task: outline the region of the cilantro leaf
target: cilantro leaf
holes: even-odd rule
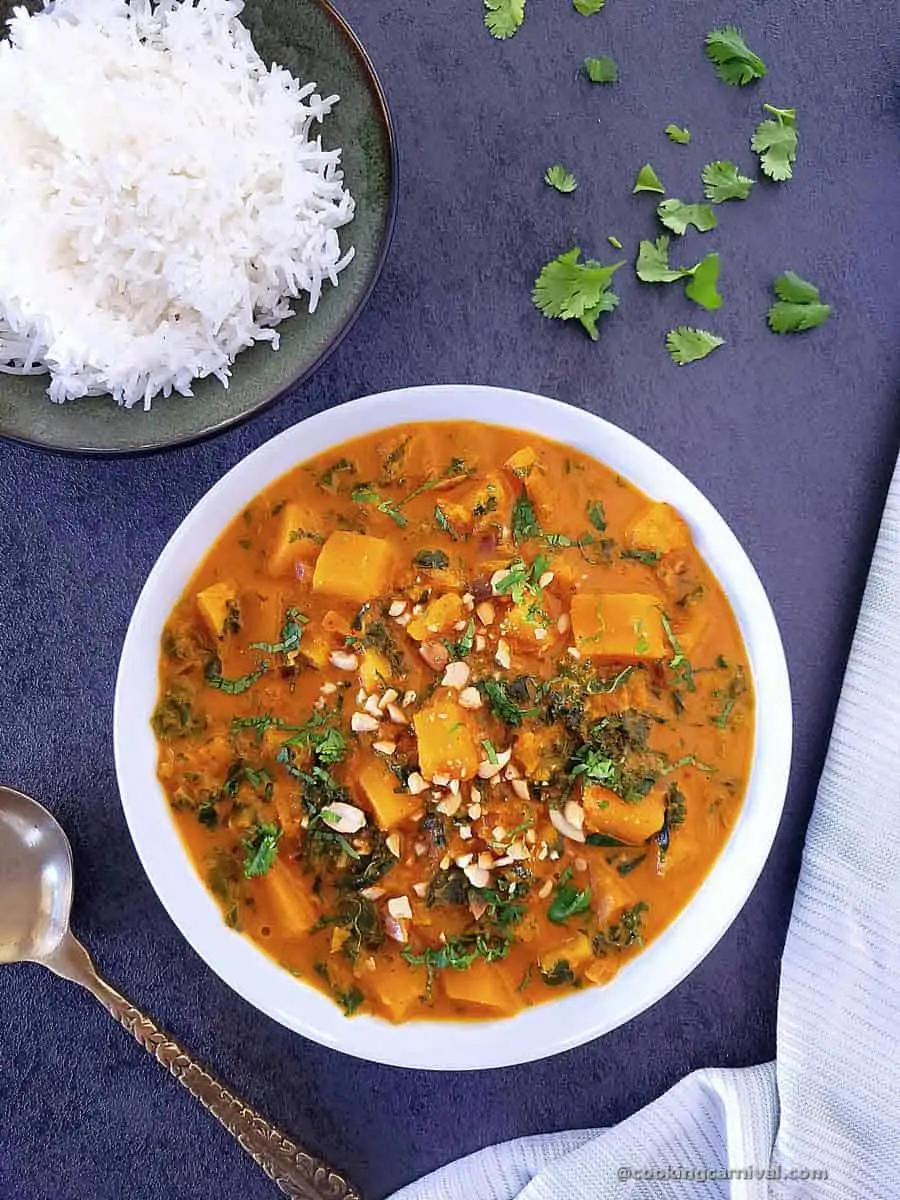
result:
[[[588,519],[593,526],[600,532],[604,532],[607,527],[605,509],[601,500],[587,501],[586,510]]]
[[[618,81],[618,70],[616,62],[609,55],[603,55],[596,57],[588,57],[584,59],[583,68],[586,75],[591,82],[597,84],[610,84]]]
[[[709,204],[687,204],[674,198],[659,202],[657,213],[661,222],[679,236],[684,234],[691,225],[701,232],[709,231],[717,226],[717,219]]]
[[[770,309],[768,315],[768,324],[773,331],[780,334],[804,332],[819,327],[827,321],[831,313],[831,307],[821,302],[819,291],[814,285],[804,280],[792,271],[787,271],[775,280],[773,287],[779,299]]]
[[[640,243],[636,265],[636,273],[639,279],[648,283],[667,283],[676,281],[690,274],[690,268],[670,268],[668,260],[670,238],[666,235],[661,235],[654,243],[643,239]]]
[[[709,254],[689,272],[690,278],[686,284],[685,291],[686,296],[704,308],[711,311],[719,309],[722,305],[722,297],[716,288],[720,272],[720,256],[714,252]]]
[[[207,662],[204,668],[204,677],[206,684],[210,687],[230,695],[241,695],[257,682],[269,669],[268,661],[261,661],[256,670],[245,675],[234,679],[225,678],[221,674],[221,662],[218,656],[212,656]]]
[[[573,0],[573,6],[578,13],[584,16],[595,15],[604,7],[606,0]]]
[[[276,860],[278,843],[282,835],[282,827],[274,823],[257,823],[251,827],[243,841],[245,856],[243,871],[245,877],[249,879],[266,874],[271,868]]]
[[[666,126],[664,131],[670,140],[678,144],[685,145],[689,143],[691,139],[691,133],[687,127],[680,127],[671,123]]]
[[[762,121],[757,127],[751,139],[751,148],[759,155],[762,170],[771,179],[781,182],[791,178],[797,150],[798,136],[796,129],[796,109],[781,109],[765,104],[764,109],[773,115],[775,119]]]
[[[485,10],[484,22],[492,36],[502,40],[511,37],[517,32],[523,21],[526,0],[484,0]]]
[[[511,530],[514,541],[517,545],[524,541],[541,536],[541,527],[536,517],[533,505],[524,490],[514,504],[511,516]]]
[[[567,194],[573,192],[577,186],[577,181],[574,175],[558,164],[550,167],[545,171],[544,178],[545,183],[562,193]]]
[[[640,192],[651,192],[659,194],[665,194],[665,188],[659,179],[652,166],[648,163],[641,168],[636,176],[635,183],[632,190],[632,194],[636,194]]]
[[[549,921],[558,924],[563,924],[567,918],[585,911],[590,907],[591,891],[590,886],[580,889],[571,885],[569,881],[573,873],[571,868],[566,868],[560,877],[556,894],[547,914]]]
[[[780,300],[797,304],[814,304],[820,302],[820,293],[816,286],[798,276],[795,272],[788,270],[776,279],[773,284],[773,288]]]
[[[710,31],[706,36],[706,54],[716,67],[717,74],[722,81],[732,86],[745,85],[757,79],[763,78],[767,73],[766,65],[746,44],[739,29],[729,25],[719,29]]]
[[[663,235],[654,242],[641,241],[635,270],[639,279],[648,283],[671,283],[683,278],[687,279],[685,292],[688,297],[705,308],[712,310],[721,307],[722,299],[716,288],[720,270],[719,254],[711,253],[693,267],[676,268],[669,265],[668,256],[670,241],[669,236]]]
[[[446,570],[449,565],[449,557],[441,550],[434,550],[422,549],[416,555],[413,561],[416,566],[426,570]]]
[[[716,205],[732,199],[743,200],[747,198],[754,183],[752,179],[739,173],[737,166],[729,161],[718,160],[707,164],[703,169],[701,174],[706,198]]]
[[[600,296],[597,303],[585,312],[580,319],[580,323],[593,341],[599,340],[599,333],[597,329],[597,320],[602,313],[612,311],[618,306],[619,298],[617,294],[607,291]]]
[[[724,344],[724,339],[703,330],[682,326],[669,331],[666,336],[666,346],[674,362],[678,365],[684,365],[704,358],[718,347]]]
[[[533,286],[532,302],[546,317],[556,319],[578,319],[593,339],[597,340],[596,321],[601,312],[611,311],[618,303],[618,297],[609,290],[614,273],[625,263],[619,262],[606,267],[593,260],[579,261],[581,250],[577,247],[544,265]]]

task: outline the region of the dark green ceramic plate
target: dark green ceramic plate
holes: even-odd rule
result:
[[[46,449],[81,454],[122,454],[164,449],[221,432],[264,408],[293,385],[308,377],[340,342],[367,301],[384,263],[392,232],[397,194],[397,157],[392,124],[384,92],[366,52],[350,28],[326,0],[248,0],[242,16],[262,57],[286,67],[303,80],[315,79],[323,94],[336,93],[342,98],[323,126],[323,145],[342,147],[346,182],[357,203],[355,219],[342,232],[342,243],[355,245],[355,258],[341,275],[338,289],[326,284],[318,308],[311,316],[299,304],[297,315],[280,326],[281,348],[275,353],[265,344],[250,349],[237,357],[228,389],[210,379],[196,383],[194,400],[175,396],[156,400],[151,411],[120,409],[108,395],[57,405],[46,399],[46,376],[23,378],[0,373],[0,435]],[[0,0],[0,22],[4,24],[17,0]]]

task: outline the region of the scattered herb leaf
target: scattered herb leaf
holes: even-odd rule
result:
[[[669,331],[666,336],[666,347],[676,365],[684,365],[705,358],[724,343],[724,339],[706,331],[682,326]]]
[[[717,227],[717,219],[711,207],[707,204],[687,204],[676,198],[670,198],[659,203],[657,213],[661,222],[674,233],[680,236],[684,234],[690,225],[700,232],[705,232]]]
[[[638,171],[632,191],[632,194],[647,192],[659,194],[665,194],[665,188],[658,177],[653,167],[648,162]]]
[[[521,26],[524,19],[524,13],[526,0],[484,0],[485,10],[484,23],[493,37],[503,40],[513,36]]]
[[[710,31],[706,36],[706,53],[715,66],[717,74],[722,81],[732,86],[742,86],[766,76],[767,72],[765,64],[747,45],[739,29],[730,24],[722,28]]]
[[[593,84],[610,84],[618,81],[618,70],[616,62],[609,55],[603,55],[596,57],[588,57],[584,59],[583,68],[586,76]]]
[[[762,121],[757,127],[751,139],[751,147],[760,157],[761,168],[768,177],[775,181],[782,182],[791,178],[797,150],[796,109],[781,109],[765,104],[764,109],[773,115],[775,119]]]
[[[577,181],[574,175],[566,170],[563,166],[557,164],[547,168],[544,175],[544,182],[559,192],[566,194],[574,192],[577,187]]]
[[[773,286],[779,300],[769,309],[768,324],[773,331],[780,334],[804,332],[819,327],[827,321],[831,313],[831,307],[821,302],[819,291],[814,285],[804,280],[792,271],[787,271],[776,279]]]
[[[735,164],[729,161],[717,160],[705,165],[701,173],[706,198],[714,204],[719,204],[729,200],[746,200],[755,181],[741,174]]]
[[[665,132],[669,139],[678,144],[685,145],[689,143],[691,139],[691,132],[685,127],[680,127],[671,123],[665,127]]]

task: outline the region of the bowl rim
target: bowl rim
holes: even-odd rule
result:
[[[399,200],[400,159],[396,130],[384,84],[364,44],[349,22],[334,6],[331,0],[313,0],[345,36],[350,50],[360,62],[368,78],[387,139],[390,177],[388,204],[381,246],[368,281],[348,319],[311,363],[293,376],[279,383],[261,400],[239,413],[231,415],[200,431],[128,447],[64,445],[18,433],[7,432],[0,426],[0,440],[52,455],[97,459],[123,459],[146,456],[189,447],[238,427],[271,407],[293,389],[302,386],[340,346],[367,306],[383,271],[394,238]]]
[[[792,709],[787,665],[775,618],[759,577],[734,534],[712,504],[677,468],[643,442],[600,417],[555,400],[511,389],[452,384],[403,389],[367,396],[315,414],[275,436],[235,465],[206,493],[174,532],[150,573],[133,612],[120,659],[114,706],[114,751],[122,805],[135,848],[150,882],[177,927],[204,961],[245,1000],[287,1027],[333,1049],[375,1062],[420,1069],[482,1069],[520,1064],[567,1050],[611,1031],[652,1006],[682,981],[711,951],[742,910],[768,858],[784,806],[792,748]],[[148,722],[157,698],[157,656],[163,622],[216,537],[256,494],[292,467],[350,437],[422,420],[474,420],[540,434],[598,458],[653,497],[672,501],[689,522],[695,542],[728,596],[745,643],[756,694],[754,755],[745,799],[732,833],[697,892],[668,928],[605,985],[555,999],[500,1021],[417,1021],[396,1025],[362,1013],[349,1022],[332,1001],[275,963],[249,939],[225,927],[218,907],[187,857],[156,775],[156,741]]]

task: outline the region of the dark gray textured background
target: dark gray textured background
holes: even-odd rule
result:
[[[341,1],[384,76],[401,146],[401,207],[393,251],[370,305],[340,349],[314,380],[245,428],[201,446],[145,460],[81,463],[0,445],[0,778],[42,798],[64,822],[73,840],[77,873],[75,924],[110,979],[154,1014],[227,1081],[302,1141],[346,1169],[375,1198],[450,1158],[518,1134],[616,1122],[697,1066],[757,1063],[773,1056],[779,960],[803,838],[883,498],[900,439],[900,220],[897,202],[900,53],[894,0],[852,5],[800,0],[724,4],[708,0],[610,0],[600,16],[582,19],[565,0],[530,0],[525,25],[513,40],[500,44],[485,34],[478,0]],[[479,1075],[427,1075],[375,1067],[323,1050],[280,1028],[229,992],[183,942],[142,875],[119,809],[112,758],[111,713],[116,662],[131,608],[155,557],[187,510],[228,467],[275,432],[315,410],[367,392],[433,381],[478,381],[545,392],[603,415],[643,438],[682,468],[710,497],[743,540],[768,590],[785,639],[795,696],[796,740],[792,784],[775,849],[751,901],[716,950],[673,994],[616,1034],[545,1063]],[[36,967],[0,968],[0,1196],[5,1200],[127,1200],[259,1197],[275,1194],[224,1133],[83,994]],[[672,289],[640,287],[630,266],[619,274],[622,309],[604,322],[601,344],[540,317],[529,303],[529,286],[542,262],[575,244],[610,262],[607,233],[618,235],[632,259],[638,236],[654,236],[653,200],[629,195],[635,169],[652,160],[672,195],[698,200],[700,166],[719,156],[753,167],[747,142],[764,100],[798,107],[801,144],[795,180],[784,187],[757,185],[748,203],[723,206],[718,232],[688,238],[683,259],[715,246],[723,255],[724,310],[706,315]],[[764,323],[769,281],[788,266],[817,282],[836,313],[825,329],[794,339],[771,336]],[[719,84],[701,52],[705,30],[735,17],[770,66],[768,80],[736,91]],[[686,321],[720,331],[729,344],[704,363],[676,369],[662,348],[665,329]],[[615,55],[622,79],[616,87],[592,88],[576,72],[586,53]],[[544,167],[559,160],[581,181],[573,197],[558,196],[540,182]],[[686,149],[668,143],[661,131],[669,120],[690,125],[695,139]]]

